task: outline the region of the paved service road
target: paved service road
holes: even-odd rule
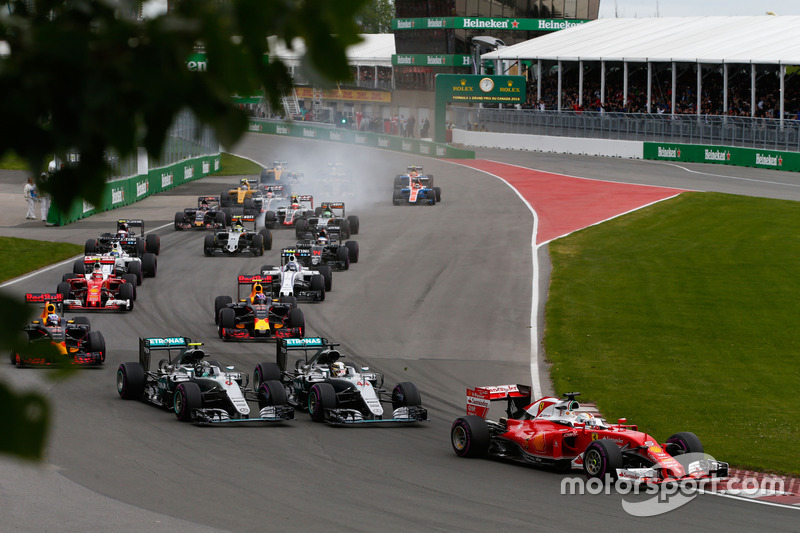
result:
[[[0,378],[20,387],[44,390],[57,411],[45,469],[0,460],[0,514],[5,529],[100,531],[116,530],[169,531],[231,530],[474,531],[499,530],[573,531],[603,524],[603,529],[664,531],[753,530],[769,523],[772,530],[796,530],[796,512],[706,495],[668,514],[640,519],[623,511],[619,495],[560,496],[562,475],[498,462],[456,458],[449,445],[451,421],[463,412],[467,386],[524,382],[530,380],[531,250],[532,214],[514,191],[494,177],[449,162],[409,158],[401,154],[249,134],[234,151],[267,165],[277,158],[304,172],[308,190],[319,200],[330,199],[317,179],[329,161],[341,161],[351,170],[356,195],[344,197],[349,212],[360,216],[360,261],[347,272],[334,274],[333,290],[323,304],[303,305],[310,332],[338,341],[351,359],[385,373],[387,385],[413,380],[419,387],[432,422],[410,428],[335,428],[313,423],[301,412],[295,422],[276,427],[202,428],[177,422],[174,416],[147,405],[118,399],[113,378],[119,362],[137,359],[137,337],[180,334],[203,341],[214,358],[249,372],[257,362],[274,358],[274,344],[224,343],[217,338],[211,311],[215,295],[233,293],[236,274],[253,272],[266,263],[276,263],[278,247],[293,244],[292,233],[276,231],[274,249],[262,258],[205,258],[202,253],[203,232],[175,232],[170,225],[175,211],[194,204],[198,194],[217,194],[236,178],[207,178],[134,205],[56,229],[26,223],[0,226],[0,234],[80,243],[112,227],[116,217],[141,217],[161,235],[158,278],[144,280],[134,312],[121,315],[91,314],[93,328],[103,331],[109,351],[106,366],[55,384],[44,379],[48,371],[15,368],[0,363]],[[690,189],[715,190],[799,199],[800,193],[785,174],[696,166],[720,174],[735,170],[736,179],[690,173],[673,166],[620,160],[487,151],[479,156],[563,174]],[[442,202],[432,207],[393,207],[390,201],[392,178],[408,164],[421,162],[442,189]],[[67,265],[0,288],[10,294],[54,289]]]

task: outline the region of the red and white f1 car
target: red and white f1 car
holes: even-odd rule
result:
[[[678,432],[662,443],[622,419],[613,425],[581,408],[575,398],[580,393],[566,393],[563,399],[547,396],[531,403],[531,388],[523,385],[504,385],[467,389],[467,416],[457,418],[451,428],[451,443],[456,455],[463,457],[491,457],[550,467],[560,471],[583,470],[587,477],[612,482],[620,478],[640,483],[659,484],[669,480],[722,478],[728,476],[728,464],[717,461],[704,454],[701,442],[692,432]],[[486,419],[491,401],[507,401],[506,416],[496,421]]]

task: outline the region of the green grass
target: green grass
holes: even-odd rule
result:
[[[15,152],[8,151],[0,156],[0,169],[11,170],[29,170],[29,167],[26,161],[19,157]]]
[[[740,467],[800,475],[800,458],[793,452],[799,427],[800,337],[795,329],[800,313],[800,216],[797,202],[708,193],[685,193],[675,198],[550,243],[553,268],[546,314],[545,346],[557,392],[582,391],[582,399],[596,401],[601,412],[611,421],[624,416],[661,441],[676,431],[692,431],[699,436],[709,454]]]
[[[3,252],[0,262],[0,283],[43,267],[77,255],[83,253],[83,246],[73,244],[5,237],[0,237],[0,248]],[[41,291],[46,292],[55,289],[56,282],[52,287],[42,288]]]
[[[221,153],[221,170],[214,175],[220,176],[243,175],[258,175],[260,176],[262,168],[261,166],[249,160],[226,153]]]

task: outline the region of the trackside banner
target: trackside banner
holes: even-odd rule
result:
[[[176,186],[204,177],[221,169],[220,154],[215,154],[186,160],[167,167],[152,169],[146,174],[119,179],[107,182],[100,204],[94,205],[84,200],[74,202],[70,209],[65,212],[57,211],[55,207],[51,206],[48,216],[48,223],[61,226],[100,212],[111,210],[137,202],[151,195],[168,190]]]
[[[569,20],[565,19],[524,19],[473,17],[435,17],[431,18],[415,18],[393,19],[390,27],[394,30],[439,29],[465,29],[527,31],[556,31],[580,25],[591,21],[580,19]]]
[[[708,163],[789,171],[800,172],[800,153],[794,152],[721,146],[644,142],[643,159],[683,162]]]
[[[249,126],[251,132],[303,138],[334,142],[389,150],[393,151],[438,158],[461,159],[474,159],[476,154],[472,151],[456,148],[444,143],[439,143],[410,138],[344,129],[338,129],[295,123],[277,122],[265,120],[251,120]]]

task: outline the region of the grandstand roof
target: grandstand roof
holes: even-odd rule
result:
[[[395,42],[393,34],[361,34],[363,41],[347,49],[348,62],[353,65],[372,66],[392,66],[391,58],[395,51]],[[282,41],[278,43],[277,39],[270,38],[270,56],[278,58],[288,64],[299,64],[306,49],[304,40],[296,39],[292,42],[293,50],[289,50]]]
[[[800,16],[731,16],[727,17],[690,17],[616,18],[600,19],[559,31],[483,55],[485,60],[506,59],[533,59],[575,61],[609,61],[652,62],[738,63],[800,65]]]

